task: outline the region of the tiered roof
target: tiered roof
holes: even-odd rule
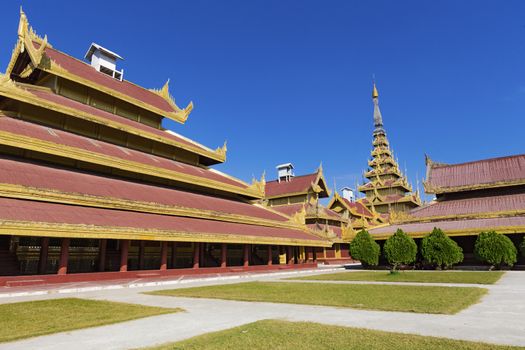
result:
[[[124,130],[131,134],[146,138],[150,140],[169,145],[192,152],[199,155],[202,159],[202,163],[209,165],[225,161],[225,149],[219,148],[214,151],[209,148],[198,143],[175,134],[140,123],[129,119],[59,95],[48,88],[19,83],[15,83],[8,78],[10,77],[0,75],[0,96],[12,99],[32,105],[58,111],[66,115],[76,119],[89,121],[101,125],[109,127],[115,130]],[[94,73],[100,73],[95,70]]]
[[[395,232],[399,228],[415,237],[421,237],[431,232],[434,227],[441,228],[447,235],[476,235],[483,231],[493,230],[499,233],[525,233],[525,154],[512,156],[488,159],[472,162],[451,165],[436,163],[427,158],[427,179],[424,185],[428,192],[437,194],[437,199],[422,207],[414,209],[405,215],[394,217],[391,225],[374,229],[370,231],[378,239],[387,237]]]
[[[495,158],[451,165],[447,164],[433,162],[430,158],[426,157],[427,169],[427,180],[424,184],[425,190],[429,193],[439,194],[451,192],[471,191],[471,190],[492,188],[525,185],[525,154]]]
[[[279,180],[268,181],[265,185],[265,198],[269,199],[287,197],[306,194],[310,192],[317,192],[320,198],[326,198],[330,196],[330,191],[326,183],[321,166],[320,166],[315,173],[292,177],[288,180],[279,181]]]
[[[225,161],[226,145],[214,150],[160,127],[160,121],[165,117],[184,123],[193,106],[191,102],[184,110],[178,107],[169,93],[167,84],[160,90],[148,90],[127,81],[121,81],[100,72],[88,64],[52,48],[45,38],[38,37],[29,26],[26,15],[21,12],[18,40],[5,75],[0,75],[0,200],[0,234],[61,237],[130,239],[303,245],[308,246],[331,246],[331,242],[316,235],[305,226],[280,213],[251,202],[264,196],[264,179],[249,184],[207,167]],[[61,93],[60,79],[89,93],[86,101]],[[89,89],[114,102],[113,109],[90,102]],[[137,109],[138,119],[118,112],[120,106]],[[101,129],[110,131],[102,136]]]
[[[383,223],[383,219],[380,214],[370,209],[360,201],[351,201],[341,196],[336,191],[334,195],[327,206],[329,208],[343,217],[347,217],[350,222],[351,226],[354,231],[353,233],[362,229],[367,229],[377,225]]]
[[[322,166],[319,166],[315,173],[298,176],[295,176],[285,180],[276,180],[267,182],[265,188],[265,203],[271,206],[271,209],[284,215],[290,217],[292,221],[299,223],[305,223],[308,228],[319,235],[328,239],[335,243],[341,243],[345,241],[347,232],[350,227],[349,221],[338,213],[322,205],[319,201],[320,198],[325,198],[329,197],[331,192],[326,183],[323,173]]]
[[[55,75],[104,93],[155,113],[162,117],[169,118],[184,123],[193,107],[191,102],[186,108],[182,109],[176,105],[174,100],[169,93],[167,84],[160,90],[148,90],[125,80],[120,81],[95,70],[84,62],[70,56],[53,48],[47,41],[47,37],[42,38],[38,37],[29,25],[25,12],[21,11],[20,23],[18,33],[19,38],[6,72],[7,74],[34,81],[40,78],[43,72]]]
[[[369,181],[358,187],[359,191],[364,193],[366,197],[359,201],[369,208],[376,207],[376,209],[382,213],[387,214],[393,211],[405,211],[421,204],[418,193],[412,193],[412,188],[405,175],[400,172],[398,164],[394,157],[389,144],[383,124],[382,116],[379,107],[377,88],[374,83],[372,96],[374,105],[374,116],[373,149],[371,153],[372,159],[368,161],[369,170],[363,174]],[[394,191],[398,193],[392,193]]]

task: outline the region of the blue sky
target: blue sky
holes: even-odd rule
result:
[[[0,69],[4,71],[16,40],[19,7],[22,3],[31,24],[39,34],[47,34],[53,46],[81,59],[93,40],[126,58],[121,64],[127,79],[146,87],[160,87],[170,78],[171,91],[180,106],[193,100],[195,107],[186,124],[166,123],[169,128],[213,148],[228,140],[228,161],[216,168],[248,181],[266,171],[268,180],[275,178],[275,164],[294,162],[297,174],[314,171],[321,161],[330,186],[354,185],[360,178],[370,153],[373,126],[371,92],[372,74],[376,77],[385,127],[402,169],[407,168],[409,179],[414,183],[425,176],[424,153],[437,161],[451,163],[521,153],[525,150],[525,1],[519,1],[268,1],[191,1],[155,2],[131,1],[13,1],[1,3],[3,15],[0,24]]]

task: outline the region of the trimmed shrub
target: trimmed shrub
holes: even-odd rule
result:
[[[350,244],[350,251],[352,258],[359,260],[365,266],[377,266],[379,262],[380,251],[380,247],[366,230],[360,230]]]
[[[395,234],[387,239],[384,245],[384,253],[389,263],[392,267],[392,272],[396,272],[399,265],[404,264],[410,264],[415,262],[417,253],[417,246],[413,238],[409,236],[400,229],[398,229]]]
[[[511,266],[517,261],[517,249],[509,238],[503,234],[499,234],[493,231],[488,232],[482,232],[477,238],[474,249],[476,258],[481,261],[492,265],[491,269],[495,267],[499,269],[504,264]]]
[[[444,234],[442,230],[438,228],[434,228],[432,232],[423,238],[421,242],[421,254],[424,260],[440,269],[446,268],[463,261],[463,250],[456,242],[446,235]]]

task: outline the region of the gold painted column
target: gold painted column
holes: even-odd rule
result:
[[[308,249],[309,248],[303,247],[302,246],[304,257],[303,263],[308,263],[310,259]]]
[[[340,259],[341,259],[341,248],[339,243],[336,243],[335,246],[335,258]]]
[[[281,265],[285,265],[287,262],[286,256],[285,247],[281,246],[279,246],[279,264]]]

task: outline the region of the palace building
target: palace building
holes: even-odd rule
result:
[[[25,14],[21,11],[17,42],[5,74],[0,75],[0,231],[0,274],[14,277],[0,277],[0,285],[13,285],[34,282],[78,281],[93,278],[136,278],[144,270],[151,276],[185,273],[202,273],[304,267],[313,266],[316,256],[305,252],[332,248],[334,240],[309,228],[319,222],[294,220],[283,210],[274,210],[258,203],[266,195],[272,207],[282,200],[277,185],[254,180],[251,185],[210,167],[226,160],[226,146],[212,149],[161,127],[164,117],[184,124],[193,108],[192,103],[183,108],[179,107],[170,93],[168,83],[158,90],[147,90],[124,79],[124,72],[119,66],[120,55],[96,44],[91,45],[83,62],[60,51],[30,28]],[[329,194],[321,174],[319,178],[305,181],[307,187],[295,186],[288,205],[303,202],[310,205],[310,199]],[[318,217],[326,221],[319,225],[332,225],[339,240],[342,230],[341,219],[328,212]],[[298,176],[290,184],[302,183]],[[28,279],[18,275],[40,275]]]
[[[355,199],[354,193],[352,189],[348,187],[341,188],[342,195],[340,195],[336,192],[326,207],[339,214],[344,218],[350,221],[350,223],[355,233],[362,230],[366,230],[372,227],[385,223],[386,221],[378,212],[373,211],[374,207],[372,205],[372,210],[369,209],[360,201]]]
[[[374,83],[372,96],[374,107],[374,114],[373,149],[371,152],[372,159],[368,161],[368,169],[363,176],[368,180],[365,184],[359,186],[358,190],[366,195],[359,201],[369,209],[376,211],[382,215],[383,219],[388,219],[389,214],[393,212],[405,212],[422,204],[418,193],[413,191],[405,175],[401,173],[398,163],[394,158],[384,127],[378,99],[379,95],[375,84]]]
[[[278,176],[276,180],[266,182],[264,203],[274,210],[290,217],[295,222],[306,225],[309,229],[333,243],[331,247],[313,248],[312,255],[320,262],[327,264],[339,264],[353,261],[349,253],[349,241],[353,231],[349,219],[321,204],[320,199],[331,197],[330,192],[323,174],[323,170],[321,166],[313,173],[299,176],[295,176],[292,163],[277,165]],[[300,254],[304,254],[301,249]]]
[[[466,263],[473,262],[474,258],[473,253],[474,243],[479,233],[489,231],[507,235],[518,246],[525,233],[525,154],[519,155],[488,159],[458,164],[447,164],[434,162],[430,158],[426,159],[427,172],[424,186],[426,193],[435,195],[435,200],[426,205],[414,209],[409,212],[394,216],[391,225],[371,229],[370,232],[377,241],[384,241],[399,228],[416,239],[423,237],[432,231],[435,226],[440,229],[460,244],[464,250]]]

